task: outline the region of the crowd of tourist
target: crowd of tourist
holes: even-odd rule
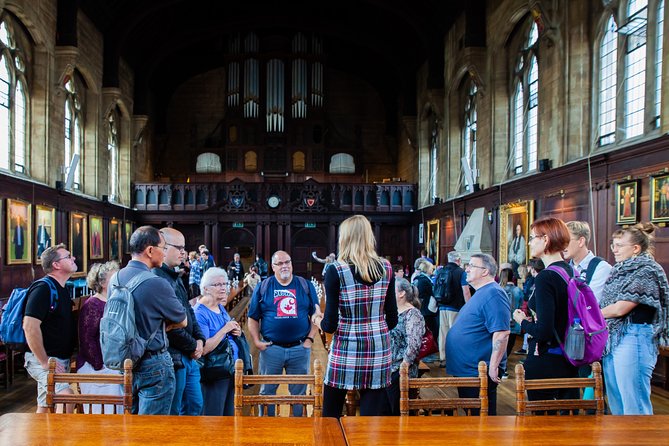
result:
[[[418,355],[426,329],[439,337],[439,352],[423,361],[438,360],[450,376],[477,377],[479,360],[488,364],[489,414],[496,415],[496,389],[506,374],[506,362],[518,338],[522,338],[526,379],[588,376],[590,367],[577,368],[565,356],[559,340],[568,328],[568,284],[557,271],[588,282],[606,320],[609,336],[602,359],[608,405],[611,414],[652,414],[650,380],[660,346],[669,346],[669,286],[664,270],[653,258],[654,226],[646,222],[613,232],[611,248],[616,263],[612,266],[589,250],[590,228],[586,222],[568,222],[552,217],[537,219],[530,227],[527,249],[528,264],[498,263],[492,256],[482,253],[470,255],[463,270],[460,253],[448,252],[446,265],[440,267],[424,254],[416,260],[411,282],[405,278],[405,271],[379,255],[369,219],[354,215],[339,226],[338,254],[315,260],[324,262],[325,305],[323,309],[313,283],[294,274],[290,254],[279,250],[270,258],[273,275],[267,276],[268,265],[260,255],[246,274],[238,253],[225,269],[216,266],[205,245],[187,255],[183,233],[171,228],[140,227],[130,236],[131,261],[121,271],[115,262],[93,265],[87,279],[92,293],[79,312],[77,370],[81,373],[119,373],[106,367],[100,345],[100,324],[108,297],[115,287],[128,285],[134,277],[152,271],[151,280],[144,280],[132,290],[138,334],[146,340],[146,351],[133,366],[133,412],[138,414],[233,415],[234,388],[232,365],[237,358],[244,359],[246,371],[253,367],[243,329],[225,310],[232,277],[244,281],[251,294],[248,312],[248,333],[259,354],[259,374],[308,374],[312,347],[319,330],[332,335],[324,381],[323,416],[340,417],[348,390],[360,393],[360,415],[399,415],[399,367],[406,362],[411,377],[418,377]],[[29,348],[25,367],[38,384],[37,411],[45,411],[47,359],[57,357],[57,371],[67,371],[76,342],[69,296],[64,284],[76,270],[74,258],[62,244],[44,250],[41,259],[48,282],[39,281],[28,290],[24,327]],[[529,399],[581,398],[572,390],[557,389],[527,392]],[[82,392],[118,394],[119,386],[85,388]],[[262,385],[261,395],[276,394],[277,385]],[[290,394],[305,394],[306,385],[291,385]],[[467,397],[478,390],[460,388],[460,397]],[[514,255],[526,250],[514,242]],[[296,406],[293,415],[300,416],[304,408]],[[62,385],[56,391],[72,392]],[[56,298],[56,305],[49,307],[49,300]]]

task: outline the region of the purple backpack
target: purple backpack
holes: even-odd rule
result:
[[[564,269],[556,266],[550,266],[546,269],[558,273],[567,284],[569,302],[568,307],[568,322],[564,336],[560,337],[555,333],[557,339],[567,360],[575,366],[587,365],[601,359],[608,337],[608,329],[596,298],[588,284],[579,277],[570,277]],[[570,328],[574,323],[574,318],[579,318],[585,334],[585,346],[583,359],[577,360],[570,358],[565,352],[565,341]]]

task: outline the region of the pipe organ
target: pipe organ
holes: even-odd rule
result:
[[[237,107],[241,107],[241,115],[246,119],[258,119],[263,113],[265,117],[265,131],[269,133],[284,133],[287,128],[287,111],[290,107],[290,119],[304,119],[308,117],[308,102],[312,108],[322,108],[324,103],[323,66],[323,45],[321,37],[313,35],[309,38],[300,32],[293,36],[290,47],[282,50],[273,45],[271,50],[262,48],[262,42],[256,33],[249,33],[243,36],[238,33],[230,36],[228,40],[227,87],[227,104],[233,113]],[[291,103],[285,102],[288,97]]]
[[[296,172],[320,171],[324,170],[325,143],[322,130],[326,127],[324,104],[324,62],[323,41],[320,36],[301,32],[292,34],[243,32],[228,35],[224,65],[226,69],[226,106],[224,122],[222,128],[224,147],[212,151],[220,154],[224,171],[263,172],[273,174],[281,174],[289,171]],[[258,161],[251,166],[243,161],[254,157]]]

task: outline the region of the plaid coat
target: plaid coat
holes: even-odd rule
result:
[[[384,260],[385,276],[376,283],[370,286],[356,282],[348,265],[340,262],[333,263],[340,278],[339,319],[338,327],[333,337],[324,383],[334,388],[347,389],[377,389],[389,386],[391,378],[391,362],[390,337],[385,318],[384,305],[387,290],[392,274],[392,267],[388,261]]]

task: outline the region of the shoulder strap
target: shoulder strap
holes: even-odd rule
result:
[[[272,278],[273,277],[268,277],[261,282],[258,299],[259,303],[263,300],[265,294],[269,286],[269,282]]]
[[[50,311],[53,312],[57,308],[58,302],[58,291],[52,279],[49,278],[49,276],[45,276],[37,281],[45,282],[48,286],[50,290]]]
[[[147,280],[158,277],[150,271],[142,271],[142,272],[133,277],[126,285],[126,286],[132,294],[136,288],[140,285]]]
[[[300,276],[296,276],[302,287],[306,295],[309,296],[310,294],[310,292],[309,287],[307,282],[304,278]]]
[[[546,268],[546,270],[548,270],[553,271],[559,274],[565,282],[569,283],[571,279],[568,274],[564,269],[557,266],[552,265]]]
[[[603,258],[596,256],[589,262],[588,267],[586,270],[586,276],[585,280],[587,284],[589,284],[592,278],[597,267],[602,260],[603,262]]]

